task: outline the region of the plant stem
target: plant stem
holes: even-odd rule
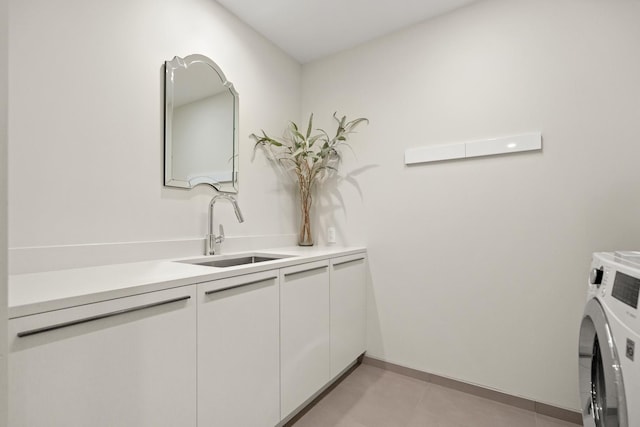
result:
[[[307,164],[306,170],[298,172],[298,179],[300,200],[301,216],[301,225],[299,239],[299,245],[304,246],[309,246],[313,245],[313,240],[311,230],[311,219],[310,214],[312,203],[312,196],[311,194],[313,181],[309,175],[309,169]]]

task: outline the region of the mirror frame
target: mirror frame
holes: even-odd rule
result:
[[[164,123],[164,186],[191,189],[200,184],[210,185],[220,192],[238,193],[238,182],[239,148],[238,135],[239,101],[238,94],[233,85],[226,77],[218,65],[208,57],[198,54],[192,54],[183,58],[176,56],[170,61],[165,61],[165,96]],[[226,182],[219,182],[208,176],[200,176],[187,180],[174,178],[171,161],[173,145],[172,137],[173,121],[174,87],[175,70],[183,68],[188,69],[192,64],[202,63],[210,67],[219,77],[223,86],[232,94],[234,102],[233,120],[232,175],[232,181]]]

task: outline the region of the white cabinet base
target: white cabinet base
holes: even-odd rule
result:
[[[9,322],[10,345],[9,366],[9,426],[14,427],[155,427],[195,426],[196,355],[195,340],[196,325],[195,286],[188,286],[14,319]],[[96,316],[107,316],[100,319],[88,320]],[[42,329],[57,327],[47,331]]]
[[[329,268],[327,260],[281,269],[280,274],[280,316],[281,382],[281,415],[285,418],[330,381],[330,319],[329,296]]]
[[[365,351],[366,347],[366,258],[365,253],[331,259],[330,295],[331,293],[331,377],[339,375],[344,369]]]
[[[251,427],[274,426],[280,421],[279,354],[279,312],[278,271],[274,270],[206,283],[198,284],[198,426]]]

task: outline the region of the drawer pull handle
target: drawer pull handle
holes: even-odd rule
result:
[[[277,276],[271,276],[261,279],[257,280],[240,284],[226,287],[218,289],[210,290],[205,292],[205,295],[209,295],[229,290],[247,286],[263,282],[270,280],[276,279],[279,277]]]
[[[353,259],[340,262],[336,263],[333,264],[334,267],[337,266],[343,265],[349,263],[355,262],[358,261],[363,260],[366,258],[364,257],[358,257],[360,258],[355,258]]]
[[[324,265],[324,266],[315,267],[303,270],[287,273],[286,272],[284,276],[286,277],[299,274],[313,271],[318,270],[325,269],[329,266]]]
[[[65,322],[24,331],[17,333],[17,337],[21,338],[50,331],[103,319],[121,315],[124,314],[134,312],[168,304],[187,300],[191,298],[190,296],[184,296],[167,300],[119,310],[89,317]]]

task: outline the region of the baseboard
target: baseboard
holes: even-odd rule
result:
[[[393,372],[463,392],[494,401],[530,411],[561,420],[577,424],[582,426],[582,415],[578,412],[553,406],[479,386],[410,368],[388,362],[368,356],[364,356],[363,363]]]

